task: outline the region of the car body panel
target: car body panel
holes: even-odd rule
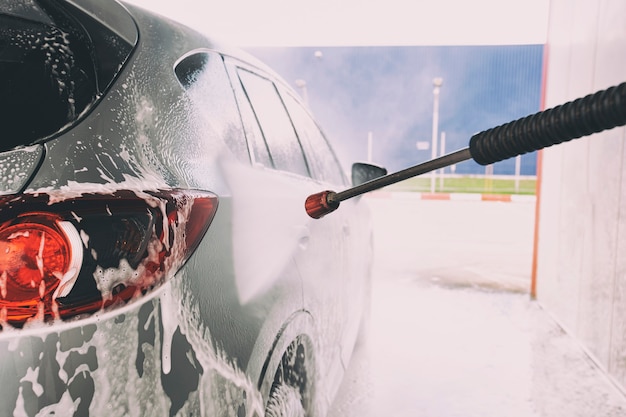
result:
[[[322,189],[347,186],[345,177],[338,182],[323,180],[314,146],[300,145],[308,168],[305,175],[282,171],[255,155],[249,129],[254,123],[246,90],[237,75],[238,67],[270,81],[281,98],[303,105],[288,86],[273,72],[247,55],[220,46],[181,25],[133,6],[127,6],[140,32],[137,47],[102,97],[77,123],[36,145],[44,154],[32,178],[24,180],[27,194],[49,196],[51,203],[92,193],[110,195],[119,190],[142,192],[176,188],[211,191],[219,197],[219,207],[206,234],[192,256],[173,277],[159,287],[125,305],[74,320],[31,323],[19,330],[4,323],[0,336],[0,376],[5,388],[0,393],[0,415],[166,415],[263,415],[281,361],[293,341],[305,336],[313,353],[307,375],[315,389],[310,415],[325,415],[338,387],[357,335],[362,310],[366,309],[371,237],[367,209],[361,200],[347,201],[335,215],[319,220],[308,218],[303,206],[307,196]],[[320,157],[337,160],[330,149]],[[99,8],[92,0],[84,8]],[[97,15],[106,20],[106,11]]]

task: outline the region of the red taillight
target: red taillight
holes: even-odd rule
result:
[[[59,218],[55,216],[43,214],[22,216],[4,225],[0,230],[0,314],[5,319],[23,321],[38,313],[47,300],[51,300],[52,296],[65,276],[72,268],[72,250],[70,242]]]
[[[122,304],[158,286],[177,272],[197,247],[212,220],[217,208],[217,197],[210,193],[185,190],[169,190],[156,193],[120,191],[108,195],[98,194],[85,195],[52,204],[49,196],[45,194],[0,198],[0,324],[20,327],[30,320],[66,319],[82,314],[89,314],[109,306]]]

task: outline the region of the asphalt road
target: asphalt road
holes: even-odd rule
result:
[[[626,415],[626,398],[592,362],[573,338],[563,332],[548,313],[529,297],[534,204],[460,201],[425,201],[395,195],[393,199],[367,197],[372,208],[376,235],[376,250],[370,342],[358,348],[346,374],[345,380],[332,410],[331,416],[494,417],[614,417]]]

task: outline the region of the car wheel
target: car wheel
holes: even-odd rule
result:
[[[314,366],[312,350],[312,345],[309,338],[301,335],[296,338],[287,348],[282,357],[275,374],[266,409],[266,417],[303,417],[307,415],[313,415],[314,401],[313,379],[314,373]]]
[[[299,392],[297,389],[288,385],[280,384],[273,392],[268,402],[266,410],[266,417],[305,417],[305,412]]]

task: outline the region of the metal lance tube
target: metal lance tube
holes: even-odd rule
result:
[[[377,178],[341,192],[325,191],[311,195],[305,200],[305,208],[310,217],[319,218],[337,209],[341,201],[345,200],[382,187],[425,173],[447,166],[470,159],[471,155],[468,147],[460,150],[426,162],[394,173]]]
[[[317,219],[337,209],[342,201],[385,186],[466,160],[471,159],[482,165],[487,165],[513,157],[616,127],[626,125],[626,82],[621,84],[552,108],[476,134],[470,140],[469,147],[415,166],[373,180],[341,192],[325,191],[311,195],[305,200],[305,209],[308,215]]]

